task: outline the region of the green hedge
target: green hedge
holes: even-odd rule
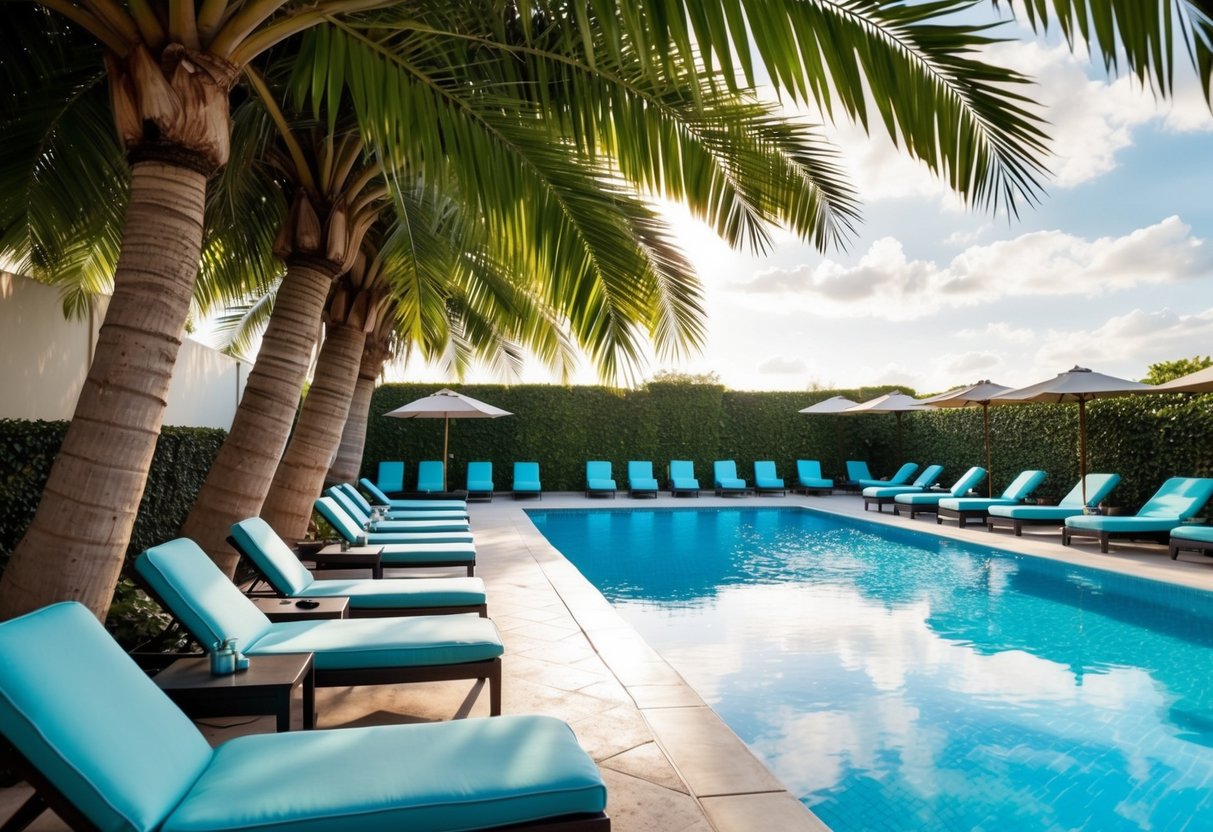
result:
[[[176,537],[226,435],[224,430],[200,428],[164,427],[158,440],[147,484],[127,552],[128,561],[144,549]],[[68,422],[0,420],[0,566],[4,565],[32,520],[55,457],[67,430]],[[108,623],[125,646],[131,646],[143,636],[151,634],[162,626],[152,614],[152,608],[137,597],[130,582],[124,580],[117,593]]]
[[[625,482],[627,459],[651,459],[662,483],[669,459],[692,458],[701,482],[709,482],[712,460],[735,458],[742,476],[750,478],[752,460],[773,458],[786,478],[797,458],[820,459],[827,476],[838,475],[839,457],[867,459],[876,474],[887,474],[896,467],[896,421],[892,415],[804,416],[798,410],[835,394],[861,401],[894,388],[801,392],[742,392],[710,384],[652,383],[642,390],[622,392],[602,387],[468,385],[459,390],[516,414],[496,420],[451,420],[452,487],[463,486],[467,460],[492,460],[498,490],[508,490],[513,461],[538,459],[545,490],[574,491],[584,488],[584,462],[589,459],[610,459],[621,486]],[[1112,502],[1132,509],[1141,504],[1167,476],[1213,476],[1213,396],[1170,395],[1101,400],[1088,405],[1088,470],[1119,472],[1123,479]],[[1021,470],[1040,467],[1050,475],[1042,492],[1058,499],[1078,480],[1077,405],[1009,405],[990,408],[993,484],[998,492]],[[441,457],[442,420],[395,420],[380,415],[440,388],[436,385],[392,384],[378,387],[372,401],[362,473],[372,477],[379,459],[404,459],[413,478],[417,461]],[[903,418],[905,458],[944,465],[947,483],[971,465],[985,465],[980,407],[908,413]]]

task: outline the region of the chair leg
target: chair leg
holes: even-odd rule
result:
[[[1099,540],[1101,553],[1107,553],[1109,550],[1109,534],[1105,532],[1101,532]]]
[[[0,828],[0,832],[20,832],[24,830],[38,818],[48,807],[41,794],[35,791]]]
[[[490,716],[499,716],[502,712],[502,694],[501,690],[502,682],[502,663],[500,658],[495,660],[488,682],[490,691]]]

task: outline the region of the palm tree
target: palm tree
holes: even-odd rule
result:
[[[675,74],[721,74],[732,88],[753,82],[756,65],[765,68],[774,87],[794,100],[816,100],[829,115],[837,108],[866,125],[872,116],[974,204],[1010,207],[1035,196],[1042,135],[1015,88],[1025,80],[972,56],[989,39],[981,26],[939,21],[972,5],[965,0],[906,5],[892,0],[772,0],[766,3],[631,0],[616,7],[596,2],[591,13],[563,3],[431,5],[401,2],[371,29],[346,31],[383,56],[450,55],[449,67],[503,47],[516,57],[549,52],[558,55],[521,74],[536,101],[530,116],[551,112],[553,96],[563,102],[560,131],[584,152],[608,142],[621,170],[634,181],[662,182],[659,163],[628,124],[643,107],[669,111],[645,86]],[[206,179],[228,156],[228,92],[254,57],[294,34],[323,23],[329,32],[337,16],[388,4],[388,0],[320,0],[298,7],[276,0],[209,0],[201,4],[148,0],[38,0],[62,17],[71,33],[86,33],[104,48],[114,125],[132,166],[111,304],[79,406],[32,526],[16,550],[0,587],[0,617],[59,599],[77,597],[101,615],[110,596],[144,484],[199,260]],[[311,50],[313,78],[333,91],[355,86],[364,126],[377,150],[407,147],[411,163],[462,148],[465,158],[461,179],[483,173],[488,191],[517,175],[491,107],[472,112],[495,140],[479,139],[437,104],[451,89],[397,86],[403,97],[386,102],[389,87],[346,75],[347,58],[324,44]],[[1177,43],[1187,48],[1209,94],[1211,22],[1200,0],[1166,0],[1144,13],[1130,0],[1024,0],[1033,25],[1042,25],[1051,11],[1068,35],[1098,32],[1103,59],[1169,91]],[[6,10],[4,54],[30,56],[29,65],[46,64],[64,49],[64,25]],[[7,61],[4,124],[51,75],[18,72]],[[743,205],[718,197],[695,206],[732,234],[756,231]],[[61,177],[63,196],[77,192],[65,166],[39,146],[36,166],[6,157],[0,182],[13,181],[13,167]],[[639,79],[623,78],[637,91],[630,108],[594,76],[638,63],[645,70]],[[688,193],[715,193],[721,176],[696,165],[679,170]],[[399,140],[432,115],[445,117],[444,127],[410,144]],[[537,220],[518,212],[493,218],[522,232]],[[661,135],[672,149],[687,136],[671,123]],[[539,222],[554,218],[551,199],[537,203]],[[7,208],[0,241],[13,238],[12,216]],[[458,26],[433,26],[430,19],[457,17]]]

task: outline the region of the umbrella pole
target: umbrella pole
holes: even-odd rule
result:
[[[984,436],[985,444],[988,491],[988,495],[991,499],[993,495],[993,478],[990,435],[989,422],[989,402],[982,402],[983,410]]]
[[[845,467],[843,460],[842,434],[841,425],[841,417],[835,415],[836,437],[837,471],[839,472],[838,476],[841,477]]]
[[[897,465],[900,466],[904,458],[903,447],[902,422],[902,411],[895,411],[896,422],[897,426],[897,440],[898,456]]]
[[[1080,480],[1082,484],[1082,495],[1084,508],[1087,502],[1086,495],[1085,481],[1086,473],[1086,426],[1085,399],[1079,399],[1078,403],[1079,407],[1079,441],[1080,463]]]
[[[448,453],[449,431],[449,415],[444,418],[444,447],[442,465],[443,463],[443,488],[444,492],[448,491],[448,462],[449,458]]]

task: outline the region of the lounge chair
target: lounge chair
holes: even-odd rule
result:
[[[539,473],[539,462],[514,462],[512,491],[515,499],[521,496],[536,496],[542,500],[542,490]]]
[[[1011,528],[1016,536],[1022,536],[1023,525],[1049,525],[1061,528],[1066,518],[1083,514],[1083,481],[1080,480],[1061,500],[1057,506],[1031,505],[993,506],[989,509],[986,524],[987,530],[992,531],[998,528]],[[1085,476],[1086,505],[1097,505],[1105,499],[1120,481],[1118,474],[1093,473]]]
[[[419,463],[417,491],[421,493],[441,493],[445,492],[443,461],[427,460]]]
[[[331,487],[323,493],[338,502],[355,521],[368,532],[468,532],[470,528],[467,516],[443,517],[432,519],[430,514],[422,514],[406,519],[388,519],[373,521],[369,512],[365,511],[360,504],[341,488]]]
[[[349,597],[349,617],[371,617],[471,613],[487,618],[487,604],[484,582],[478,578],[378,579],[316,580],[287,545],[263,519],[254,516],[232,525],[229,543],[252,564],[255,570],[280,598],[309,598]]]
[[[1020,473],[1008,486],[999,498],[988,498],[950,497],[940,501],[936,516],[937,524],[941,524],[946,519],[956,519],[959,528],[964,528],[968,520],[979,519],[984,522],[991,507],[998,505],[1004,506],[1019,505],[1046,479],[1045,471],[1029,470]]]
[[[811,492],[819,492],[832,493],[834,485],[833,479],[823,477],[819,460],[811,460],[797,459],[797,476],[796,485],[792,488],[793,492],[801,492],[807,494]]]
[[[386,519],[391,520],[467,520],[469,516],[465,503],[460,503],[461,507],[426,510],[411,508],[391,508],[385,505],[379,506],[386,510]],[[341,491],[358,506],[362,514],[369,516],[374,507],[353,484],[341,483],[332,487]]]
[[[918,514],[935,514],[941,500],[951,497],[962,497],[978,485],[985,479],[986,473],[984,468],[973,466],[945,492],[925,493],[927,492],[897,494],[894,498],[893,506],[895,514],[900,515],[903,510],[907,511],[911,520]]]
[[[586,482],[585,497],[609,494],[613,499],[617,493],[616,483],[612,475],[612,464],[608,461],[586,461]]]
[[[683,494],[692,494],[698,498],[701,489],[698,481],[694,473],[694,465],[692,461],[686,460],[672,460],[669,464],[669,479],[671,496],[677,496]]]
[[[1213,526],[1180,526],[1171,531],[1169,541],[1169,552],[1172,560],[1176,560],[1180,551],[1190,551],[1206,555],[1213,555]]]
[[[1062,531],[1062,544],[1068,546],[1074,537],[1095,538],[1099,541],[1101,553],[1107,553],[1110,538],[1166,540],[1173,529],[1184,525],[1199,513],[1204,506],[1213,496],[1213,478],[1192,478],[1176,477],[1167,480],[1133,517],[1083,515],[1067,518]]]
[[[467,615],[293,621],[273,623],[222,573],[194,541],[180,538],[148,549],[135,559],[134,570],[147,590],[177,619],[194,640],[204,647],[235,637],[239,649],[254,662],[259,655],[313,652],[317,687],[363,685],[465,679],[488,679],[491,716],[501,713],[501,656],[504,651],[497,629],[490,619]]]
[[[467,496],[469,500],[474,498],[492,500],[494,489],[492,466],[491,461],[472,461],[467,464],[466,487]]]
[[[646,496],[656,497],[659,489],[658,482],[653,476],[652,461],[628,461],[628,474],[629,496],[633,497]]]
[[[381,547],[381,564],[386,567],[407,568],[465,567],[467,576],[473,577],[477,554],[470,533],[405,533],[401,532],[365,533],[333,498],[322,497],[315,501],[314,508],[347,543],[356,544],[360,536],[366,538],[367,544]]]
[[[399,510],[435,511],[455,509],[462,509],[466,511],[466,501],[457,499],[392,499],[374,483],[366,478],[361,478],[358,483],[375,504],[386,506],[390,509]]]
[[[548,717],[528,716],[246,735],[213,748],[193,723],[120,648],[93,615],[79,603],[65,601],[0,624],[0,727],[10,763],[35,787],[35,794],[18,812],[27,822],[49,805],[72,829],[216,832],[223,830],[427,829],[433,832],[525,828],[608,832],[605,788],[595,765],[563,722]]]
[[[755,490],[759,493],[778,493],[785,496],[787,492],[783,479],[778,477],[774,461],[755,461],[754,470]]]
[[[876,479],[860,479],[857,483],[858,489],[862,490],[869,487],[891,487],[908,484],[919,468],[918,463],[907,462],[902,465],[894,475],[886,480]]]
[[[738,477],[734,460],[716,460],[714,464],[714,488],[717,496],[724,496],[728,494],[747,494],[750,489],[748,484],[745,480]]]
[[[378,467],[376,485],[384,494],[400,493],[404,492],[405,463],[401,461],[380,461]]]
[[[893,504],[897,494],[922,493],[937,486],[943,471],[943,466],[935,464],[929,466],[922,471],[912,484],[897,486],[870,486],[863,489],[862,494],[864,501],[864,510],[867,511],[870,505],[876,505],[879,513],[883,513],[883,506]]]
[[[849,490],[861,490],[857,484],[863,480],[871,480],[875,479],[870,471],[866,461],[852,460],[846,460],[845,465],[847,474],[847,478],[843,483],[843,487]]]

